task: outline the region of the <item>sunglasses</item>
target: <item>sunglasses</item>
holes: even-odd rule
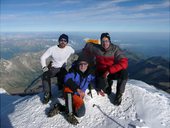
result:
[[[83,65],[87,66],[89,64],[87,63],[80,63],[78,64],[82,66]]]
[[[61,39],[60,42],[67,42],[67,40],[63,39]]]
[[[102,44],[103,43],[107,42],[106,43],[111,42],[108,40],[102,40]]]

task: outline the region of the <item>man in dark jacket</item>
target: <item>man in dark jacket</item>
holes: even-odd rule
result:
[[[111,43],[110,35],[107,33],[102,33],[100,38],[101,44],[99,44],[87,43],[83,50],[83,53],[87,56],[94,57],[96,68],[96,88],[98,89],[98,93],[104,96],[104,92],[110,95],[112,90],[111,91],[112,82],[113,84],[112,80],[117,80],[117,87],[116,96],[114,100],[114,104],[116,105],[120,105],[122,100],[122,96],[125,90],[125,86],[128,78],[128,74],[126,68],[127,70],[128,64],[128,60],[123,53],[119,47]]]
[[[69,73],[66,74],[64,81],[65,87],[64,85],[65,103],[66,106],[62,106],[61,104],[56,105],[49,113],[49,117],[53,116],[59,112],[57,111],[65,111],[66,113],[66,118],[70,123],[75,125],[78,124],[78,121],[75,116],[80,117],[84,116],[85,112],[85,107],[83,99],[84,98],[86,89],[88,88],[90,84],[93,84],[95,87],[95,77],[93,73],[91,71],[89,66],[88,59],[85,58],[87,57],[80,56],[76,64],[72,68]]]

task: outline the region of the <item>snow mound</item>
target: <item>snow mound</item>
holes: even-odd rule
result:
[[[114,99],[116,87],[116,81],[114,81],[113,86],[112,94],[110,96],[104,95],[106,97],[98,96],[94,90],[92,92],[93,98],[87,95],[84,100],[86,107],[86,113],[84,117],[78,118],[80,123],[76,126],[69,124],[65,119],[63,115],[59,114],[49,119],[46,114],[51,106],[56,102],[60,102],[64,105],[64,100],[60,98],[55,98],[58,97],[57,90],[56,86],[53,86],[53,99],[48,105],[43,105],[41,102],[43,95],[42,93],[37,95],[31,96],[19,97],[21,96],[11,96],[4,92],[3,89],[0,89],[1,101],[1,128],[8,128],[12,127],[17,128],[25,128],[23,127],[32,128],[74,128],[72,127],[79,128],[124,128],[170,128],[170,95],[162,91],[158,90],[153,87],[148,85],[141,81],[133,80],[129,80],[126,86],[126,90],[124,94],[122,104],[119,106],[115,106],[111,103]]]
[[[4,93],[8,93],[2,88],[0,88],[0,94]]]

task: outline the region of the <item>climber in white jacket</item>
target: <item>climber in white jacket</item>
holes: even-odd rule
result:
[[[59,44],[51,47],[41,56],[41,64],[44,74],[43,72],[42,83],[44,91],[44,98],[43,102],[44,104],[48,103],[51,97],[51,78],[53,77],[57,77],[59,91],[63,89],[63,85],[64,77],[67,72],[64,65],[67,63],[67,60],[70,56],[72,54],[75,52],[73,48],[72,47],[67,45],[68,43],[68,36],[64,34],[61,34],[58,40]],[[46,62],[49,57],[51,57],[52,61],[51,66],[47,66]]]

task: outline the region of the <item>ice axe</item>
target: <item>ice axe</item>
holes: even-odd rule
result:
[[[43,76],[43,73],[37,77],[32,81],[30,85],[28,85],[26,89],[23,91],[26,93],[28,93],[28,91],[34,84],[37,80]],[[51,69],[52,65],[52,61],[50,61],[47,67],[48,67],[49,71]],[[32,93],[32,90],[31,91]]]

